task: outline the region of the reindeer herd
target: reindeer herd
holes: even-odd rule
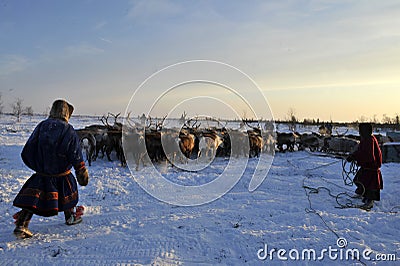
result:
[[[313,152],[316,151],[335,154],[338,155],[348,155],[356,150],[360,141],[360,135],[347,134],[348,128],[344,134],[335,133],[336,135],[332,134],[331,128],[326,128],[325,126],[321,126],[317,132],[307,133],[289,132],[277,133],[276,144],[278,151],[282,152],[308,149]],[[375,134],[379,144],[382,145],[387,142],[392,142],[393,140],[389,137],[379,134]]]
[[[237,157],[241,156],[258,157],[262,151],[268,150],[272,152],[272,144],[273,137],[269,137],[269,147],[266,145],[268,139],[262,135],[260,127],[251,126],[248,122],[244,122],[247,126],[247,130],[236,130],[230,129],[225,126],[219,127],[201,127],[201,121],[190,119],[184,122],[183,126],[179,128],[164,128],[165,117],[158,122],[154,121],[149,116],[144,125],[135,121],[129,117],[125,118],[124,123],[118,122],[119,114],[115,115],[110,113],[108,115],[101,118],[102,124],[88,126],[84,128],[75,130],[80,138],[82,150],[89,166],[99,158],[106,156],[109,161],[112,161],[111,154],[113,151],[123,167],[129,162],[135,162],[137,170],[141,162],[145,165],[147,161],[157,162],[166,161],[173,163],[178,162],[183,163],[189,160],[202,159],[209,160],[215,157],[224,157],[232,155]],[[114,121],[110,122],[113,117]]]
[[[228,128],[227,123],[223,126],[201,126],[201,122],[196,119],[190,119],[184,122],[182,126],[176,127],[165,127],[165,118],[155,121],[150,117],[146,119],[144,124],[135,121],[128,116],[124,119],[123,123],[119,122],[120,114],[115,115],[110,113],[100,119],[102,124],[88,126],[82,129],[77,129],[76,131],[80,139],[82,150],[89,166],[99,158],[106,157],[111,162],[113,151],[123,167],[132,162],[137,171],[141,164],[146,165],[147,162],[168,162],[172,164],[179,163],[186,163],[190,160],[211,160],[216,157],[259,157],[262,152],[273,155],[276,151],[281,152],[300,150],[316,151],[339,154],[347,154],[355,150],[359,142],[359,136],[342,134],[332,135],[331,131],[321,127],[318,133],[276,132],[273,122],[266,122],[263,128],[259,124],[252,126],[250,121],[243,120],[239,129]],[[385,136],[377,135],[378,140],[382,143],[390,140]],[[111,116],[115,121],[110,122]]]
[[[119,115],[110,114],[107,117],[103,116],[100,120],[102,121],[103,125],[91,125],[84,128],[75,130],[80,140],[81,147],[84,154],[89,165],[99,157],[99,153],[101,152],[101,159],[106,155],[108,160],[111,161],[111,154],[114,150],[118,159],[122,162],[124,162],[124,158],[122,144],[122,130],[123,126],[121,122],[117,122]],[[108,120],[110,115],[114,116],[114,124],[110,125]]]

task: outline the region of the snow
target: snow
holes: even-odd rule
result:
[[[382,144],[385,146],[400,146],[400,142],[389,142],[387,143]]]
[[[12,233],[14,227],[12,215],[19,210],[12,206],[12,202],[21,187],[32,173],[21,161],[20,154],[22,147],[36,125],[43,117],[23,118],[22,122],[16,122],[14,117],[3,115],[0,120],[0,210],[3,214],[0,218],[0,261],[2,265],[120,265],[124,264],[151,265],[203,265],[218,264],[229,265],[258,264],[285,265],[297,264],[308,265],[321,264],[320,260],[295,260],[289,258],[289,250],[315,249],[318,256],[322,250],[330,247],[338,249],[337,238],[344,238],[347,242],[345,249],[371,250],[370,258],[382,255],[396,254],[397,262],[369,261],[360,255],[360,260],[330,259],[326,252],[323,258],[323,264],[336,265],[398,265],[400,256],[400,225],[399,164],[393,163],[384,164],[382,168],[384,183],[380,202],[376,202],[374,208],[369,212],[354,208],[339,209],[335,196],[344,192],[352,194],[355,187],[345,186],[342,177],[341,159],[316,155],[306,151],[276,154],[267,177],[254,192],[249,192],[249,184],[258,162],[255,158],[249,160],[243,175],[231,191],[213,202],[193,207],[180,207],[161,202],[145,192],[134,180],[139,176],[146,176],[150,167],[142,168],[132,176],[128,168],[121,167],[117,161],[110,162],[100,159],[89,166],[90,180],[88,187],[79,187],[80,204],[86,207],[82,223],[74,226],[65,226],[63,214],[48,218],[34,216],[29,228],[36,234],[31,239],[17,240]],[[201,172],[182,172],[168,165],[159,166],[168,180],[185,185],[200,185],[209,182],[226,167],[226,159],[218,158],[207,168],[205,177]],[[285,249],[287,261],[279,260],[277,251],[263,261],[258,258],[267,248],[269,253],[273,249]],[[98,123],[96,118],[78,118],[70,120],[75,128]]]

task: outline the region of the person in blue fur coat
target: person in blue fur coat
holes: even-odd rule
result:
[[[83,220],[74,212],[74,208],[77,204],[79,199],[76,178],[81,186],[86,186],[88,183],[88,172],[85,166],[80,145],[80,141],[74,129],[68,122],[74,110],[73,106],[64,100],[56,100],[53,104],[48,118],[38,124],[23,148],[21,155],[23,162],[31,169],[36,172],[26,181],[14,200],[13,205],[23,209],[14,215],[16,226],[13,233],[19,238],[31,237],[33,235],[28,226],[33,214],[46,217],[53,216],[63,211],[65,216],[66,225],[75,225]],[[76,179],[71,172],[72,167],[75,169]]]

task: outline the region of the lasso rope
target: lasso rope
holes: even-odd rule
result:
[[[311,207],[310,195],[311,194],[316,194],[323,190],[327,191],[331,197],[335,198],[335,200],[338,205],[336,208],[342,208],[340,209],[349,208],[359,208],[363,205],[357,204],[354,201],[354,197],[347,192],[343,192],[336,195],[332,193],[330,189],[322,186],[317,188],[313,188],[305,185],[304,183],[305,179],[303,181],[303,188],[309,190],[306,193],[310,204],[310,208],[306,208],[305,211],[308,213],[313,213],[317,214],[316,210]],[[352,186],[355,184],[362,188],[362,192],[361,196],[363,196],[365,192],[365,188],[363,184],[354,179],[355,178],[359,169],[355,161],[348,162],[344,157],[340,157],[342,165],[342,173],[343,181],[346,186]],[[310,171],[326,167],[339,162],[338,160],[334,162],[330,163],[313,168],[304,170],[306,171]],[[320,217],[324,223],[326,222]],[[342,202],[344,198],[344,203]]]
[[[313,208],[311,198],[311,194],[317,194],[321,191],[327,191],[330,197],[335,198],[336,202],[339,205],[335,208],[345,209],[343,208],[360,208],[361,205],[358,205],[353,202],[353,197],[347,192],[343,192],[336,195],[332,193],[330,189],[326,187],[322,186],[316,188],[305,185],[305,180],[311,177],[310,172],[303,180],[303,188],[305,191],[309,205],[309,206],[305,208],[305,212],[314,214],[318,216],[328,230],[332,232],[339,239],[339,234],[332,228],[324,218],[317,210]],[[362,183],[358,182],[356,177],[359,170],[356,162],[352,161],[349,165],[345,158],[342,157],[342,171],[343,181],[346,186],[351,186],[355,184],[359,185],[362,189],[362,196],[365,192],[365,188]],[[340,161],[333,162],[313,168],[304,170],[307,172],[329,166]],[[394,214],[399,213],[395,210],[399,208],[399,206],[395,206],[388,212],[383,212]],[[359,259],[357,261],[364,265],[368,265]],[[340,203],[343,202],[343,198],[347,199],[345,203]],[[319,177],[326,182],[331,183],[323,178]],[[289,160],[287,161],[293,166],[294,166]],[[334,185],[339,186],[338,184],[332,183]]]
[[[343,159],[342,160],[342,175],[344,182],[344,184],[348,186],[352,186],[354,184],[353,180],[359,169],[355,161],[351,161],[350,165],[351,166],[347,167],[348,163],[347,160]]]
[[[323,223],[327,229],[333,233],[337,238],[338,239],[340,238],[339,234],[333,229],[331,227],[323,217],[317,210],[313,208],[311,198],[311,194],[317,194],[321,191],[324,190],[328,192],[329,196],[336,198],[336,202],[340,205],[342,205],[338,202],[338,198],[340,194],[336,195],[332,194],[331,190],[329,188],[321,186],[321,187],[316,188],[310,187],[305,185],[305,180],[310,177],[308,176],[303,179],[303,186],[302,186],[306,194],[308,202],[309,202],[309,207],[306,207],[305,210],[306,213],[311,213],[317,215]],[[308,171],[314,170],[323,167],[328,166],[333,164],[334,163],[329,163],[329,164],[319,167],[311,169],[308,169]],[[362,261],[358,258],[358,259],[352,256],[353,258],[363,265],[367,265],[366,263]]]
[[[317,194],[321,190],[326,190],[331,197],[335,198],[338,205],[336,208],[342,208],[340,209],[349,208],[359,208],[363,205],[355,204],[353,201],[354,197],[347,192],[343,192],[336,195],[332,194],[331,190],[327,187],[323,187],[314,188],[304,185],[304,179],[303,182],[303,188],[310,190],[307,195],[309,199],[309,194]],[[354,179],[359,169],[355,161],[351,161],[349,166],[347,161],[344,157],[340,156],[342,165],[342,175],[345,186],[352,186],[355,184],[362,188],[362,192],[361,196],[363,196],[365,192],[365,188],[362,183]],[[340,161],[335,161],[330,163],[318,166],[314,168],[305,169],[306,172],[315,170],[329,166],[339,162]],[[306,212],[309,213],[315,213],[315,210],[311,208],[309,210],[307,207]],[[344,204],[339,201],[342,199],[345,198],[345,202]],[[287,161],[293,166],[294,166],[289,160]],[[338,158],[337,156],[333,158]]]
[[[347,166],[349,162],[347,160],[343,159],[342,160],[342,175],[344,183],[347,186],[353,186],[355,183],[357,186],[362,188],[362,192],[360,195],[361,198],[364,195],[366,190],[364,185],[356,179],[357,175],[357,174],[360,170],[355,161],[351,161],[349,166]],[[356,204],[353,202],[354,196],[350,195],[346,192],[343,192],[336,195],[335,199],[337,203],[339,206],[335,208],[359,208],[363,205]],[[338,200],[342,198],[345,198],[345,203],[343,204]]]

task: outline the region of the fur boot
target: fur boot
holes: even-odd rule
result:
[[[28,228],[31,219],[33,215],[34,214],[30,211],[24,209],[14,215],[14,217],[16,220],[15,222],[16,226],[13,232],[16,237],[21,239],[25,238],[29,238],[33,236],[33,234]]]

